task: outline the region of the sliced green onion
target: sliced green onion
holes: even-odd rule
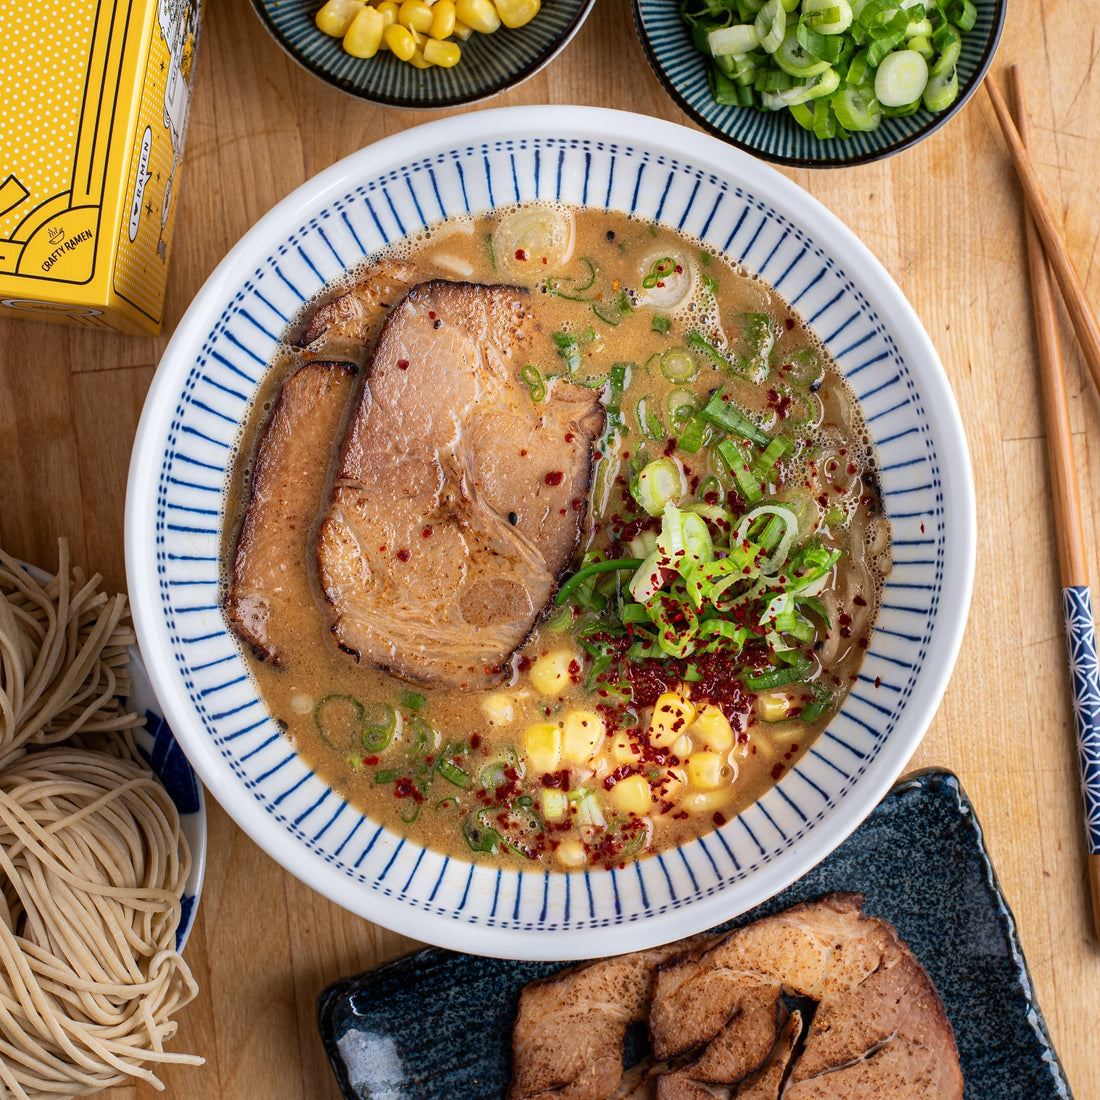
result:
[[[397,726],[397,715],[394,707],[387,703],[378,702],[366,709],[363,720],[362,746],[371,752],[378,752],[386,748],[392,740]]]
[[[547,392],[547,387],[540,371],[533,364],[527,364],[521,370],[520,375],[523,382],[527,385],[531,399],[537,403],[545,399]]]
[[[661,335],[667,335],[671,327],[671,320],[666,316],[655,314],[653,317],[651,327],[652,331]]]
[[[875,95],[884,107],[901,107],[920,100],[928,82],[929,72],[927,62],[916,50],[896,50],[886,56],[878,67],[875,78]]]
[[[668,381],[675,383],[683,383],[692,381],[698,373],[698,365],[693,357],[685,349],[671,349],[662,356],[660,366],[661,372]]]
[[[352,748],[363,727],[365,708],[359,700],[347,694],[329,694],[317,702],[313,711],[315,725],[322,739],[333,748],[344,750]]]
[[[755,424],[731,402],[723,398],[721,391],[717,391],[710,398],[702,411],[703,416],[711,422],[728,432],[766,447],[772,438]]]
[[[758,48],[760,44],[760,39],[754,24],[736,24],[711,30],[707,35],[707,47],[712,57],[726,55],[742,55]]]
[[[662,515],[669,502],[677,503],[688,493],[688,485],[682,467],[671,458],[662,458],[647,464],[632,481],[631,492],[639,506],[647,513],[654,516]]]
[[[636,571],[643,563],[642,559],[630,558],[624,558],[608,561],[596,562],[586,566],[570,577],[560,588],[554,602],[559,605],[564,603],[578,586],[591,577],[604,572],[624,570]]]
[[[776,52],[781,44],[785,35],[786,25],[786,12],[779,0],[766,0],[757,15],[754,25],[760,46],[767,53],[772,54]]]
[[[457,786],[464,788],[469,786],[472,781],[471,776],[452,761],[447,759],[441,759],[438,763],[437,770],[442,777]]]
[[[653,441],[663,441],[666,437],[666,433],[658,415],[649,406],[649,396],[643,396],[637,403],[635,412],[639,428],[644,436]]]

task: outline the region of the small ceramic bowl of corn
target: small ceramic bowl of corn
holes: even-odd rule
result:
[[[405,108],[442,108],[478,102],[515,86],[548,64],[570,41],[587,16],[595,0],[307,0],[299,4],[281,0],[251,0],[263,23],[292,57],[316,75],[348,93],[381,104]]]

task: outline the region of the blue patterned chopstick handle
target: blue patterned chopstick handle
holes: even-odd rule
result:
[[[1073,707],[1085,820],[1087,848],[1089,854],[1100,854],[1100,673],[1098,663],[1096,636],[1089,588],[1085,585],[1062,588],[1064,618],[1074,696]]]

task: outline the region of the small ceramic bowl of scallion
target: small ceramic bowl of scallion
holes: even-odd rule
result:
[[[941,127],[960,110],[986,74],[999,41],[1005,16],[1005,0],[634,0],[634,21],[651,66],[672,97],[701,126],[730,143],[775,163],[805,167],[837,167],[871,162],[904,150]]]

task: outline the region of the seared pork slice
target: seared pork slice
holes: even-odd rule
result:
[[[518,288],[432,281],[413,288],[392,311],[383,328],[344,445],[330,505],[319,532],[317,554],[321,586],[332,611],[332,632],[338,645],[355,658],[418,685],[475,690],[501,681],[508,658],[525,640],[573,556],[586,507],[593,441],[602,429],[603,411],[596,392],[563,382],[550,384],[545,399],[536,404],[521,376],[539,326],[529,295]]]
[[[963,1083],[951,1027],[931,980],[889,923],[862,915],[858,894],[831,895],[736,930],[711,949],[690,960],[675,960],[659,970],[649,1019],[657,1058],[710,1042],[738,1003],[739,991],[747,984],[774,982],[786,992],[819,1001],[802,1051],[794,1062],[784,1094],[785,1100],[822,1100],[826,1097],[898,1096],[919,1098],[934,1095],[947,1100],[962,1098]],[[914,1091],[896,1091],[902,1079],[912,1079]],[[848,1092],[847,1080],[857,1084]]]
[[[772,984],[756,985],[744,982],[733,1012],[716,1037],[709,1042],[695,1058],[658,1079],[657,1100],[687,1100],[693,1094],[687,1083],[727,1085],[737,1084],[763,1065],[775,1046],[779,1033],[789,1014],[781,999],[781,987]]]
[[[883,923],[861,916],[859,895],[832,895],[734,930],[699,959],[673,962],[659,971],[649,1018],[655,1056],[663,1060],[707,1043],[716,1036],[737,1006],[743,987],[767,983],[784,986],[791,992],[817,999],[856,986],[879,967],[885,952],[895,940]]]
[[[325,355],[347,354],[359,360],[373,342],[389,310],[416,281],[416,269],[410,262],[390,259],[381,261],[368,268],[357,282],[345,292],[319,306],[305,320],[292,342],[303,348],[324,339]]]
[[[281,664],[282,641],[286,638],[288,610],[315,602],[306,566],[309,531],[321,512],[336,439],[351,396],[356,369],[346,364],[316,361],[302,367],[286,381],[262,431],[254,461],[250,498],[237,538],[225,608],[230,623],[237,635],[261,657]]]
[[[644,1019],[657,966],[682,951],[697,949],[713,941],[709,938],[699,937],[679,943],[589,963],[528,985],[521,995],[512,1038],[513,1067],[507,1100],[603,1100],[615,1094],[623,1080],[623,1043],[628,1024]],[[645,1090],[646,1081],[630,1082],[635,1090]]]
[[[962,1078],[946,1073],[944,1059],[933,1050],[919,1043],[897,1039],[850,1063],[842,1064],[809,1079],[790,1081],[783,1093],[783,1100],[865,1100],[869,1097],[888,1097],[892,1100],[945,1100],[963,1096]]]
[[[799,1011],[793,1011],[789,1016],[769,1057],[763,1066],[741,1083],[732,1094],[732,1100],[780,1100],[783,1083],[802,1029],[802,1019]]]
[[[742,1079],[730,1084],[694,1081],[685,1073],[670,1074],[660,1079],[656,1100],[780,1100],[784,1079],[801,1031],[801,1015],[797,1011],[783,1014],[785,1018],[777,1038],[766,1053],[762,1064]]]

